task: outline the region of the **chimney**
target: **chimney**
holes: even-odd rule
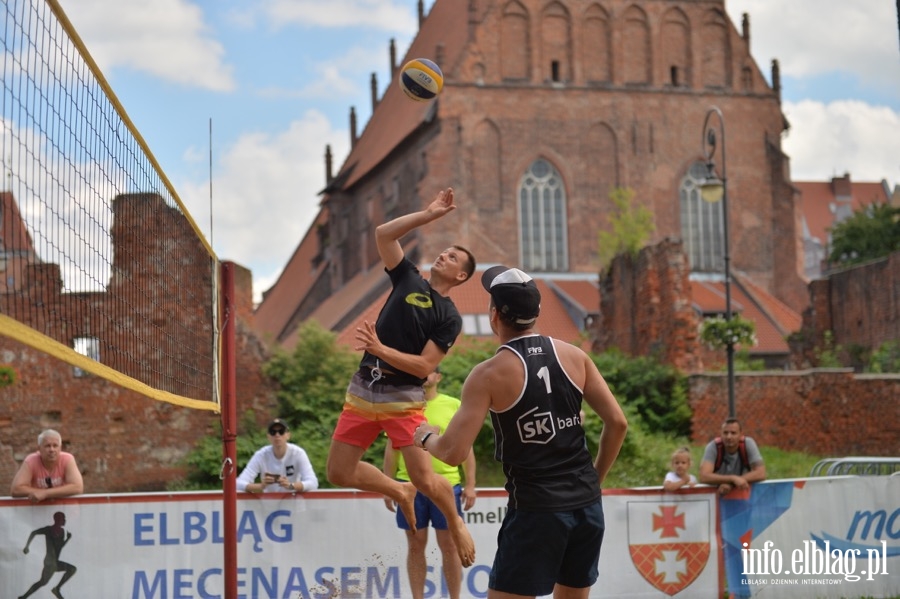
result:
[[[742,36],[749,50],[750,44],[750,22],[748,13],[742,13]]]
[[[330,144],[326,144],[325,159],[326,181],[326,185],[331,183],[333,179],[333,158],[331,150]]]
[[[773,59],[772,62],[771,74],[772,78],[772,86],[780,103],[781,97],[780,67],[777,59]]]
[[[832,177],[832,187],[835,197],[838,202],[842,202],[849,203],[852,198],[852,191],[851,178],[849,173],[845,173],[843,177]]]
[[[396,46],[394,37],[390,41],[390,67],[391,79],[392,81],[396,78],[397,70]]]
[[[372,72],[371,77],[371,84],[370,82],[371,91],[372,113],[374,114],[376,108],[378,104],[377,83],[377,77],[375,72]]]
[[[418,0],[418,21],[419,29],[421,29],[425,17],[424,14],[424,5],[423,0]]]
[[[357,140],[357,122],[355,110],[355,107],[351,107],[350,112],[350,123],[351,145],[351,149],[355,147]]]

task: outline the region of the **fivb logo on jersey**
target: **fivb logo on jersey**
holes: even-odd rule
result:
[[[521,443],[527,443],[546,444],[554,438],[558,430],[582,424],[577,416],[564,418],[554,417],[551,411],[538,412],[539,406],[520,416],[517,422],[517,426]]]

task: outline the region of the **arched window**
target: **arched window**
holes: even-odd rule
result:
[[[568,271],[567,245],[566,196],[561,177],[556,168],[544,159],[536,159],[522,176],[519,187],[520,244],[523,269],[534,271]]]
[[[712,203],[701,200],[699,183],[706,178],[707,168],[703,162],[695,162],[682,180],[680,188],[680,209],[682,237],[690,263],[692,272],[703,272],[720,273],[724,271],[724,246],[722,201]]]

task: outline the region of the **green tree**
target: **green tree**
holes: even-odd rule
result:
[[[633,203],[634,191],[630,188],[616,187],[610,192],[609,197],[614,207],[613,212],[606,217],[611,229],[602,231],[598,235],[598,257],[601,269],[606,269],[617,254],[625,253],[634,256],[645,244],[655,229],[652,210],[644,206],[638,206]]]
[[[677,436],[686,436],[690,434],[692,413],[688,404],[687,380],[676,368],[659,362],[656,358],[643,356],[631,358],[619,351],[612,350],[599,355],[592,354],[591,357],[621,404],[628,407],[638,414],[644,427],[650,432],[667,434]],[[628,435],[632,435],[630,426]]]
[[[829,229],[832,238],[829,259],[831,263],[841,265],[851,265],[882,257],[900,249],[900,208],[883,203],[873,203],[856,211],[847,219]]]
[[[337,343],[337,336],[314,321],[308,321],[299,328],[297,344],[292,351],[276,350],[272,357],[264,366],[264,373],[278,382],[277,396],[280,417],[285,419],[291,427],[292,439],[306,450],[322,486],[328,486],[325,477],[325,467],[332,434],[343,405],[348,383],[358,366],[360,355]],[[367,455],[377,453],[378,449],[373,447]],[[377,445],[383,452],[383,442]]]

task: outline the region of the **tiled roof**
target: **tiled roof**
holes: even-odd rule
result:
[[[800,329],[801,316],[762,289],[753,284],[746,278],[732,274],[731,295],[732,312],[754,322],[758,344],[750,350],[750,354],[773,354],[788,353],[789,349],[785,338],[789,334]],[[724,281],[691,280],[692,301],[696,309],[703,314],[724,314],[726,306]]]
[[[793,182],[794,186],[800,191],[800,212],[805,225],[806,233],[812,238],[816,238],[824,245],[828,239],[828,229],[835,225],[835,207],[840,203],[848,206],[851,212],[873,203],[889,203],[890,199],[883,183],[865,182],[851,182],[847,174],[843,178],[836,178],[831,181],[821,182]],[[835,185],[844,182],[849,188],[850,194],[848,198],[841,200],[835,190]]]
[[[292,255],[278,279],[272,287],[264,293],[264,300],[254,313],[253,322],[254,329],[264,338],[271,341],[280,339],[287,333],[285,329],[290,322],[295,312],[313,284],[323,272],[325,261],[313,267],[313,262],[319,249],[316,233],[319,225],[327,223],[328,218],[326,210],[321,210]]]

